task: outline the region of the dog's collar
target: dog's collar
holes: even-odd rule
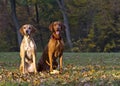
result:
[[[57,38],[53,35],[50,37],[56,40],[61,40],[61,37]]]

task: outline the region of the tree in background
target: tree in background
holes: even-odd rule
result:
[[[89,35],[88,33],[89,44],[87,45],[91,45],[91,43],[95,44],[94,45],[93,47],[91,46],[92,47],[88,46],[88,47],[91,51],[92,48],[94,48],[94,51],[107,52],[114,51],[114,52],[118,50],[119,49],[120,49],[119,45],[120,43],[120,39],[119,24],[117,23],[120,23],[119,19],[120,18],[116,16],[119,16],[120,10],[117,9],[120,7],[118,7],[120,4],[117,4],[120,2],[116,0],[117,1],[113,1],[109,0],[111,1],[103,1],[101,2],[103,3],[99,2],[98,9],[99,10],[94,17],[94,23],[92,24],[93,26],[90,30]]]
[[[38,51],[42,50],[42,47],[47,44],[48,41],[50,37],[50,32],[48,29],[49,24],[54,21],[58,20],[63,21],[68,23],[65,24],[69,24],[69,28],[68,37],[67,37],[63,36],[65,40],[65,44],[66,50],[70,51],[70,49],[68,49],[68,40],[67,38],[69,37],[70,41],[72,40],[73,51],[90,52],[110,52],[114,51],[115,52],[120,51],[120,4],[120,0],[9,0],[4,0],[0,1],[0,15],[0,34],[0,41],[1,45],[0,46],[0,50],[5,51],[11,51],[13,48],[14,52],[16,50],[14,47],[18,46],[18,39],[17,33],[18,29],[14,29],[17,25],[15,21],[13,24],[13,20],[12,18],[11,20],[11,15],[13,19],[13,13],[12,15],[11,12],[15,13],[14,18],[16,14],[19,21],[19,24],[22,25],[26,23],[29,23],[35,26],[38,30],[34,37],[35,37],[35,40],[38,47]],[[10,1],[16,1],[14,5],[11,5]],[[42,40],[44,41],[43,44],[45,45],[42,45]],[[11,9],[11,7],[13,8],[15,9]],[[7,1],[8,3],[5,2]],[[66,35],[67,36],[67,32]]]
[[[16,12],[16,0],[10,0],[11,6],[12,15],[13,19],[16,29],[17,35],[18,43],[19,47],[22,39],[22,38],[19,32],[20,27],[19,23]]]
[[[87,31],[88,34],[87,35],[86,33],[87,37],[80,37],[79,42],[77,40],[77,46],[79,46],[79,49],[77,48],[79,51],[97,52],[112,52],[112,51],[114,52],[120,50],[120,30],[119,32],[120,24],[120,19],[119,21],[120,15],[119,17],[120,13],[120,1],[116,0],[115,1],[107,0],[109,1],[99,0],[101,1],[98,0],[94,0],[94,4],[93,1],[91,1],[86,5],[89,6],[90,4],[90,8],[85,10],[89,10],[88,12],[90,12],[89,14],[93,13],[91,17],[88,16],[88,13],[86,14],[85,18],[83,17],[84,20],[86,18],[92,18],[90,19],[92,19],[88,30]],[[90,22],[88,21],[90,20],[86,21],[84,22]],[[89,26],[87,25],[86,25],[87,23],[84,26]],[[91,7],[93,8],[91,9],[90,9]],[[83,48],[84,45],[84,50]],[[86,9],[82,9],[84,10]],[[82,49],[81,47],[82,45]],[[79,44],[81,45],[78,45]]]
[[[11,18],[11,14],[9,12],[9,8],[8,7],[9,1],[7,0],[1,0],[0,3],[0,51],[3,51],[1,52],[6,51],[13,51],[17,50],[17,46],[18,46],[16,42],[16,35],[15,37],[16,33],[16,32],[12,23],[10,22],[12,22]]]
[[[58,4],[58,6],[59,6],[63,16],[65,27],[66,25],[66,30],[65,28],[66,32],[65,30],[67,39],[70,49],[72,49],[72,43],[70,35],[70,31],[69,28],[70,30],[69,23],[69,22],[66,9],[65,6],[64,0],[56,0]]]

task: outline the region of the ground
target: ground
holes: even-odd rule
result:
[[[63,73],[54,75],[47,73],[43,72],[45,73],[30,74],[26,74],[24,75],[19,73],[19,68],[20,60],[19,53],[17,52],[1,52],[0,55],[0,86],[40,86],[120,86],[120,54],[118,53],[68,53],[64,52],[63,67]],[[37,59],[35,60],[39,61],[38,60],[41,55],[41,53],[37,53]]]

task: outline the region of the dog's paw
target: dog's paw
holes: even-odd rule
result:
[[[50,74],[59,74],[61,72],[57,70],[52,70],[54,71],[50,72]]]

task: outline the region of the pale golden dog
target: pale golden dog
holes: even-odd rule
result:
[[[36,66],[36,45],[33,39],[32,35],[36,30],[36,29],[33,25],[27,24],[23,25],[20,29],[20,33],[23,35],[23,39],[21,43],[20,50],[21,63],[20,66],[20,72],[24,74],[27,73],[31,73],[32,72],[37,73]]]

